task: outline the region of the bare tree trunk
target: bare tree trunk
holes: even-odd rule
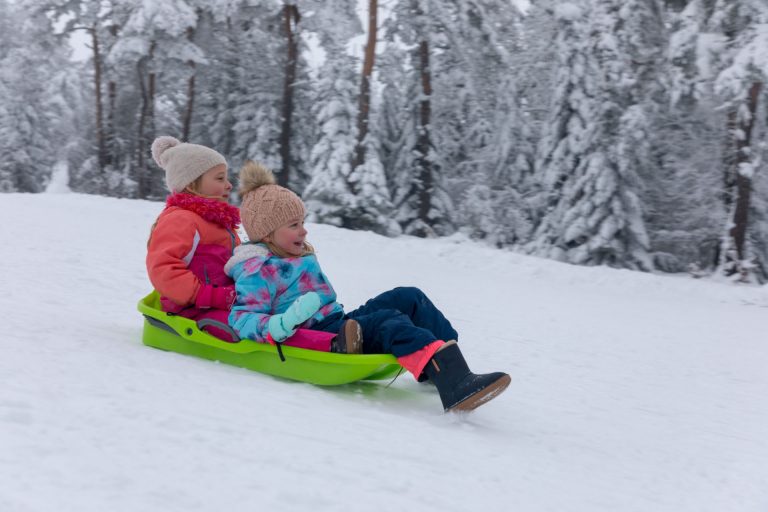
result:
[[[733,225],[730,234],[733,238],[739,259],[745,259],[744,247],[746,238],[751,191],[751,176],[744,175],[738,167],[735,178],[736,192]],[[748,104],[749,118],[741,121],[740,128],[743,136],[739,137],[737,151],[737,165],[747,164],[751,159],[751,140],[762,83],[756,82],[751,85],[748,97]]]
[[[189,140],[191,128],[191,123],[193,115],[195,94],[196,65],[192,60],[188,63],[192,69],[192,75],[189,77],[187,90],[188,92],[187,103],[182,122],[182,140],[187,141]]]
[[[188,141],[190,136],[192,116],[193,116],[195,93],[196,69],[196,64],[192,59],[187,62],[191,69],[191,76],[189,77],[187,91],[187,102],[182,121],[182,141]],[[190,42],[194,41],[195,29],[191,26],[186,33]],[[198,19],[201,11],[198,8]]]
[[[746,279],[747,270],[742,267],[741,263],[746,259],[747,255],[745,250],[748,224],[748,214],[750,205],[752,185],[752,178],[751,173],[744,173],[742,168],[750,163],[752,159],[751,142],[762,84],[761,82],[754,82],[750,87],[747,98],[747,113],[735,122],[735,133],[734,142],[735,152],[731,177],[726,177],[726,184],[733,183],[734,195],[729,195],[733,204],[733,215],[723,256],[726,264],[726,273],[730,275],[740,273]]]
[[[106,139],[105,141],[107,149],[107,164],[113,166],[117,165],[118,159],[118,149],[116,146],[115,119],[116,111],[117,85],[115,81],[110,79],[108,83],[108,109],[107,116]],[[109,31],[113,38],[116,38],[119,28],[117,25],[111,25]]]
[[[150,45],[149,54],[140,58],[137,64],[137,69],[142,101],[138,130],[137,141],[137,153],[138,193],[139,198],[147,198],[150,192],[150,183],[146,155],[149,150],[149,143],[146,131],[146,127],[149,121],[150,125],[154,125],[154,112],[155,76],[154,72],[150,71],[147,77],[147,82],[145,85],[145,76],[147,73],[147,65],[152,61],[155,45],[153,40]]]
[[[375,60],[375,55],[377,36],[377,22],[378,0],[369,0],[368,35],[364,58],[361,80],[357,124],[357,141],[351,165],[352,171],[364,163],[366,150],[364,142],[369,130],[370,96],[370,90],[371,78]],[[349,185],[352,193],[356,193],[356,186],[354,182],[350,182]]]
[[[108,104],[107,127],[108,164],[113,165],[117,164],[117,153],[115,127],[116,100],[117,94],[116,83],[111,79],[108,83]]]
[[[148,94],[149,98],[148,113],[148,125],[149,129],[146,135],[148,144],[153,140],[155,132],[155,112],[154,108],[155,104],[154,100],[156,95],[156,74],[154,71],[150,71],[148,78]],[[153,41],[152,48],[152,55],[155,46]],[[148,146],[147,150],[149,150]]]
[[[102,84],[102,60],[97,29],[95,23],[90,30],[92,38],[92,47],[94,56],[93,60],[94,64],[94,76],[96,124],[96,131],[98,158],[99,167],[103,177],[103,173],[106,165],[106,152],[105,135],[103,123]]]
[[[142,55],[137,64],[137,71],[142,101],[138,127],[137,142],[137,157],[136,164],[137,182],[138,188],[137,192],[139,198],[146,198],[148,191],[147,179],[145,165],[145,146],[144,129],[148,112],[148,103],[149,101],[144,77],[147,57]]]
[[[431,146],[430,130],[431,114],[431,94],[432,94],[430,65],[429,44],[428,40],[422,40],[419,44],[419,53],[421,82],[422,89],[421,94],[419,122],[416,149],[418,156],[419,178],[420,186],[418,198],[419,202],[418,217],[424,226],[430,226],[429,213],[431,209],[431,199],[434,183],[432,158],[430,154]],[[426,237],[429,233],[426,229],[421,235]]]
[[[738,108],[733,106],[727,111],[726,122],[726,134],[728,134],[723,150],[723,163],[725,171],[723,174],[723,192],[722,197],[724,205],[727,211],[731,209],[734,201],[735,177],[738,172],[738,166],[739,142],[737,137],[733,136],[740,128],[740,124],[738,120]]]
[[[283,10],[283,24],[287,40],[287,58],[285,66],[285,75],[283,95],[281,134],[279,140],[282,168],[277,178],[278,185],[287,186],[290,178],[291,167],[291,151],[292,119],[294,107],[294,90],[296,79],[296,72],[298,57],[298,41],[295,33],[300,19],[299,11],[295,4],[285,3]]]

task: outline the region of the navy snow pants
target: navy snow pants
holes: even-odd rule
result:
[[[353,318],[361,325],[364,340],[363,352],[367,354],[382,353],[391,353],[398,358],[415,352],[437,340],[458,340],[458,334],[444,316],[420,289],[413,287],[399,287],[374,297],[357,309],[348,313],[342,317],[329,318],[309,328],[329,332],[338,332],[344,320]]]

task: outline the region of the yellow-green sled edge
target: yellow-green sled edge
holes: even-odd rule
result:
[[[361,380],[379,380],[393,377],[402,369],[396,358],[389,354],[351,355],[310,350],[285,346],[281,347],[286,360],[281,362],[275,346],[246,339],[236,343],[225,342],[200,330],[194,321],[178,316],[168,315],[160,309],[158,292],[154,291],[138,302],[138,310],[145,316],[142,341],[145,345],[159,349],[189,355],[220,362],[283,378],[325,386],[343,385]]]

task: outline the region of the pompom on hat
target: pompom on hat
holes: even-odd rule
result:
[[[295,220],[303,220],[306,212],[303,202],[295,193],[281,186],[275,184],[275,179],[271,171],[262,165],[248,160],[240,171],[240,195],[242,199],[240,210],[242,225],[251,241],[258,242],[278,228]]]
[[[166,175],[166,183],[169,189],[173,193],[181,192],[199,177],[214,167],[221,165],[227,165],[226,159],[218,152],[205,146],[181,142],[176,138],[168,136],[162,136],[155,139],[151,147],[152,156],[158,166],[164,170]]]

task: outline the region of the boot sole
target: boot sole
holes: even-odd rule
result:
[[[507,388],[511,381],[510,375],[504,375],[483,389],[468,397],[451,408],[446,410],[446,412],[464,412],[473,410],[491,400],[503,392]]]
[[[362,332],[360,324],[357,322],[352,320],[347,322],[344,328],[344,332],[347,354],[362,354]]]

